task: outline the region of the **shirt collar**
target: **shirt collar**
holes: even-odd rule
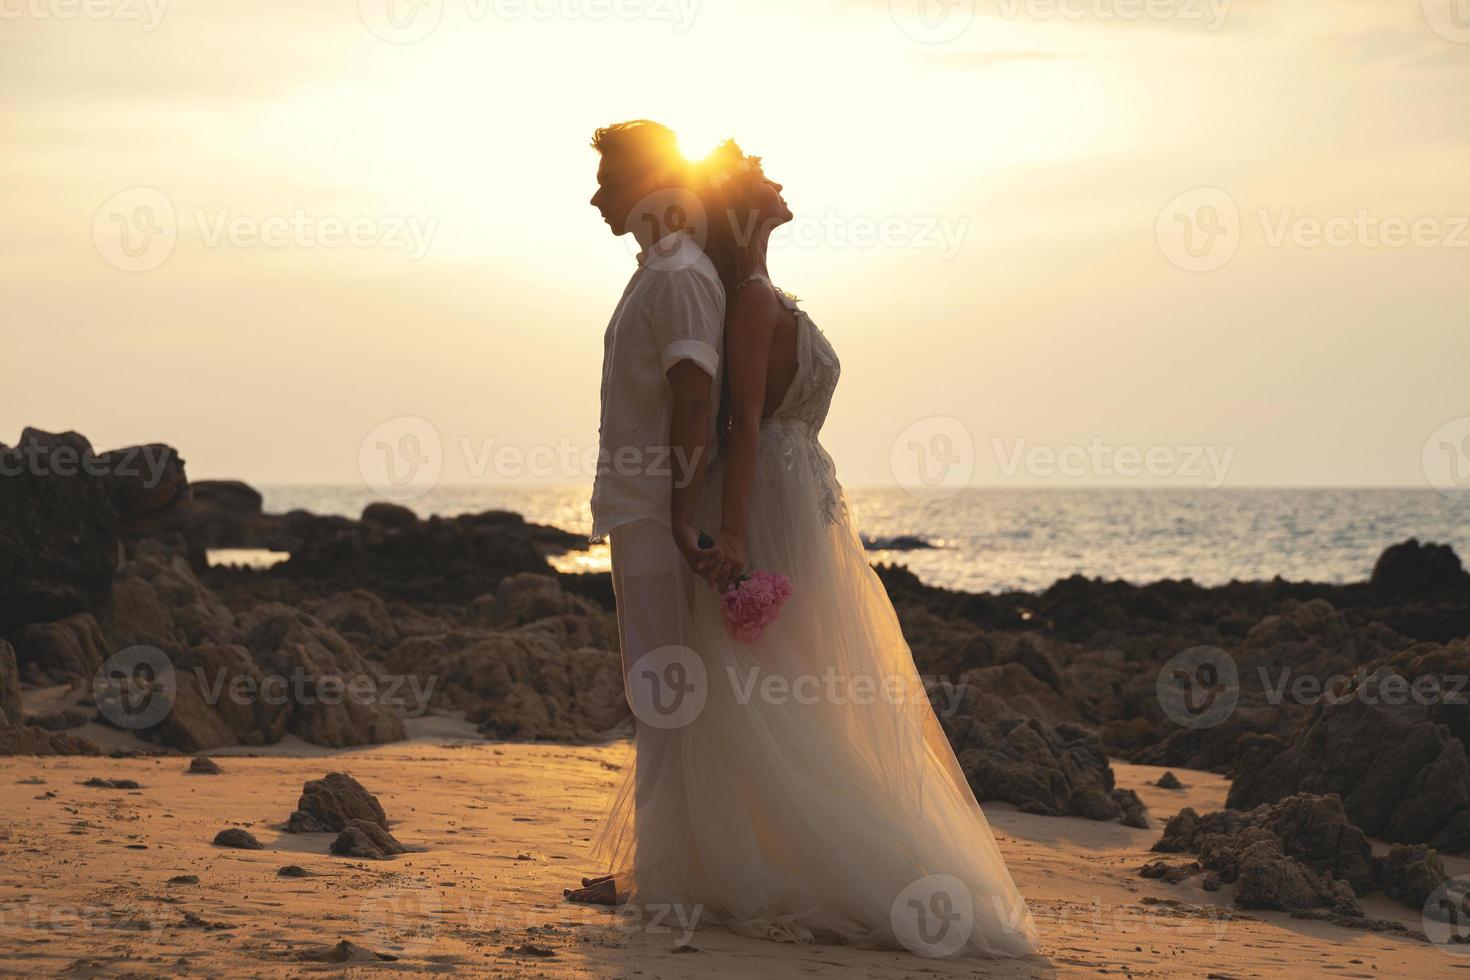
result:
[[[687,243],[692,242],[692,237],[687,231],[677,230],[666,235],[646,249],[637,253],[637,262],[639,267],[643,267],[652,259],[672,255],[674,251],[687,247]]]

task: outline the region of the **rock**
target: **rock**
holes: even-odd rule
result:
[[[1426,914],[1447,915],[1447,910],[1429,908],[1427,904],[1434,892],[1449,879],[1439,854],[1423,845],[1393,845],[1385,856],[1373,858],[1374,877],[1385,894],[1411,907],[1426,909]],[[1451,921],[1446,917],[1440,921]]]
[[[24,720],[24,714],[19,683],[19,670],[14,648],[6,641],[0,639],[0,729],[22,727]]]
[[[415,524],[419,518],[410,508],[387,502],[374,502],[364,508],[360,519],[363,524],[375,524],[390,528],[399,528]]]
[[[289,817],[288,830],[297,833],[343,831],[354,822],[372,823],[385,830],[388,825],[386,815],[379,801],[351,776],[340,772],[331,772],[321,779],[308,781],[298,802],[298,809]]]
[[[1167,883],[1176,884],[1200,873],[1202,869],[1198,862],[1193,862],[1171,865],[1161,861],[1155,861],[1146,864],[1138,870],[1139,876],[1150,879],[1162,880]]]
[[[14,448],[0,447],[0,554],[5,556],[0,565],[0,636],[10,636],[24,623],[58,621],[77,613],[90,612],[106,626],[118,551],[117,516],[89,442],[77,433],[52,434],[27,427]]]
[[[397,854],[407,853],[409,849],[403,845],[378,823],[355,819],[350,821],[329,847],[332,855],[382,860]]]
[[[349,642],[360,648],[383,650],[391,649],[401,638],[392,614],[382,598],[366,590],[357,589],[332,595],[322,600],[306,603],[306,609]]]
[[[1167,771],[1160,776],[1155,785],[1160,788],[1174,790],[1180,790],[1185,788],[1176,775],[1171,771]]]
[[[164,444],[149,444],[110,451],[96,457],[104,470],[108,493],[120,521],[126,523],[175,506],[189,497],[189,485],[185,472],[184,461],[174,449]]]
[[[1150,825],[1147,816],[1147,810],[1134,790],[1116,788],[1111,791],[1112,798],[1122,811],[1121,823],[1126,826],[1142,829],[1148,829]]]
[[[143,787],[133,779],[110,779],[98,777],[92,777],[80,784],[87,787],[122,790],[137,790]]]
[[[20,628],[14,635],[14,645],[18,662],[23,672],[41,683],[67,681],[91,684],[94,676],[111,654],[106,637],[97,620],[88,612],[78,612],[63,619],[51,622],[34,622]]]
[[[1049,727],[1032,718],[996,717],[974,710],[978,696],[967,688],[961,697],[961,708],[951,716],[941,718],[963,771],[978,801],[1002,801],[1012,803],[1027,812],[1051,816],[1079,816],[1096,820],[1116,820],[1125,816],[1125,809],[1114,795],[1114,777],[1096,733],[1070,723]],[[1132,817],[1141,819],[1141,805]]]
[[[878,550],[903,551],[933,549],[935,545],[922,536],[910,535],[900,535],[885,537],[879,536],[874,538],[863,534],[862,539],[865,550]]]
[[[1464,570],[1459,558],[1451,547],[1430,543],[1420,544],[1417,539],[1411,538],[1385,550],[1375,564],[1370,581],[1374,589],[1396,595],[1419,595],[1440,591],[1470,588],[1470,577]]]
[[[220,847],[253,850],[263,849],[259,841],[249,832],[239,828],[229,828],[219,832],[213,840],[213,844]]]
[[[331,963],[389,961],[397,960],[397,956],[375,952],[345,939],[334,946],[322,946],[303,951],[297,954],[297,958],[304,961]]]
[[[193,758],[186,772],[195,775],[211,775],[222,774],[223,770],[210,758],[203,756],[198,756]]]
[[[1242,908],[1292,911],[1326,907],[1338,914],[1355,917],[1363,914],[1349,885],[1313,871],[1301,863],[1283,854],[1278,843],[1270,839],[1262,839],[1249,844],[1240,854],[1236,882],[1235,903]]]
[[[1226,805],[1239,810],[1273,802],[1293,793],[1336,794],[1342,799],[1349,820],[1369,835],[1400,843],[1426,843],[1459,853],[1470,849],[1470,766],[1463,743],[1431,720],[1429,707],[1408,696],[1408,681],[1387,668],[1376,670],[1338,699],[1318,701],[1297,730],[1286,739],[1268,735],[1244,742]]]
[[[174,885],[197,885],[201,881],[197,875],[187,874],[185,875],[180,875],[169,878],[166,883]]]
[[[303,878],[314,876],[308,870],[298,865],[288,865],[280,868],[277,873],[278,877]]]
[[[384,682],[378,669],[369,664],[346,640],[313,616],[281,603],[266,603],[250,611],[240,619],[249,652],[265,673],[285,680],[291,693],[286,725],[288,731],[316,744],[341,747],[397,741],[406,737],[401,714],[389,695],[399,689]]]

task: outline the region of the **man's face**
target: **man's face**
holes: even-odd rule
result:
[[[620,166],[605,156],[600,161],[597,173],[597,190],[590,199],[590,203],[597,208],[615,236],[621,236],[628,232],[627,224],[630,212],[643,194],[643,180],[625,163]]]

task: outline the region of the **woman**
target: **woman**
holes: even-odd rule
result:
[[[632,905],[673,907],[747,935],[798,942],[823,941],[910,949],[925,955],[1023,956],[1037,950],[1035,927],[935,716],[885,590],[868,563],[830,459],[817,440],[838,379],[839,363],[832,346],[790,295],[776,288],[767,275],[766,253],[770,232],[793,217],[776,184],[732,140],[707,160],[708,253],[728,293],[720,450],[699,515],[702,528],[719,528],[711,554],[698,570],[714,587],[691,595],[702,707],[678,727],[678,746],[658,773],[643,773],[636,802],[628,775],[598,844]],[[793,590],[778,619],[752,644],[733,640],[724,628],[720,592],[751,566],[788,575]]]

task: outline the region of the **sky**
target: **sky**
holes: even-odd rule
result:
[[[99,449],[161,440],[181,450],[192,478],[239,478],[258,483],[355,483],[384,446],[430,455],[439,481],[590,483],[604,327],[635,261],[588,204],[597,162],[591,131],[615,120],[648,116],[677,128],[691,152],[733,135],[784,185],[797,219],[772,239],[772,279],[798,296],[842,356],[843,377],[823,439],[850,487],[945,480],[972,485],[1425,486],[1438,448],[1470,457],[1470,180],[1470,1],[1451,0],[365,0],[0,0],[0,244],[0,442],[14,442],[23,426],[84,432]]]

